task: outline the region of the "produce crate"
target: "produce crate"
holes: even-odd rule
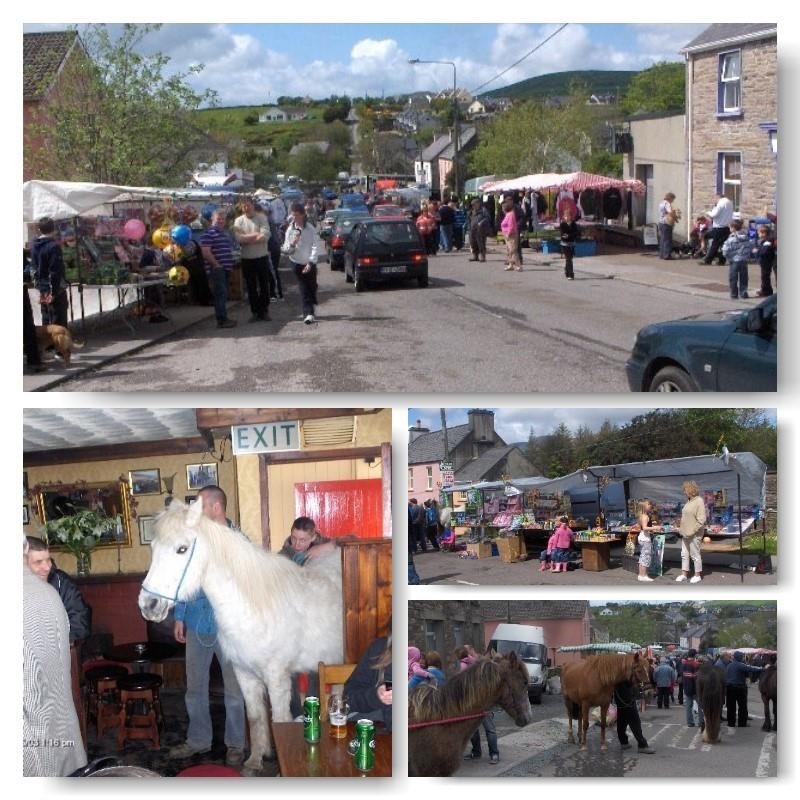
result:
[[[524,541],[521,536],[514,536],[512,537],[506,537],[498,538],[496,541],[500,559],[505,563],[513,563],[526,560],[527,553]]]
[[[622,554],[622,565],[624,570],[630,572],[634,573],[638,573],[638,555],[632,555]]]
[[[478,559],[492,557],[492,545],[487,542],[483,542],[479,543],[471,543],[467,544],[467,551],[474,554]]]

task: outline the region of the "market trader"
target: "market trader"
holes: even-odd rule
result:
[[[169,756],[175,759],[184,758],[211,751],[213,733],[209,701],[209,672],[215,654],[221,667],[224,686],[226,763],[230,766],[240,766],[244,759],[245,733],[245,709],[243,696],[231,664],[224,656],[217,638],[217,627],[212,606],[203,591],[189,602],[178,602],[175,607],[174,638],[180,643],[186,643],[186,670],[187,690],[185,699],[189,722],[186,741],[170,749]],[[219,486],[210,485],[199,490],[196,502],[201,502],[204,516],[231,529],[233,535],[243,535],[226,516],[226,495]]]

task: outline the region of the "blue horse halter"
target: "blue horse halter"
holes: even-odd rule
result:
[[[190,565],[194,554],[197,539],[195,538],[192,543],[190,555],[177,586],[173,598],[152,590],[142,584],[142,589],[153,595],[171,601],[169,602],[178,603],[177,597]]]

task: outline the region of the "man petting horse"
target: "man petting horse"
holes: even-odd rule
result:
[[[652,754],[656,752],[650,747],[642,731],[641,722],[637,707],[638,696],[631,681],[624,681],[614,685],[613,700],[617,708],[617,733],[621,748],[625,750],[631,747],[626,732],[629,727],[638,745],[638,752],[644,754]]]

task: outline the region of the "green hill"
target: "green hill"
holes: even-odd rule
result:
[[[638,71],[606,70],[577,70],[552,73],[535,77],[484,93],[490,97],[508,97],[514,99],[540,99],[549,97],[569,95],[571,86],[575,83],[586,85],[592,94],[615,94],[618,98],[626,91],[633,77],[638,74]]]

